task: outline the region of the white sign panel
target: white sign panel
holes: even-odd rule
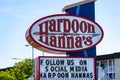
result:
[[[51,57],[53,58],[49,57],[40,57],[40,65],[39,63],[40,69],[39,68],[40,72],[40,80],[95,80],[95,65],[94,58],[89,58],[73,57]]]

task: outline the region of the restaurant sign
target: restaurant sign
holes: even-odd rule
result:
[[[96,45],[102,40],[103,36],[103,31],[99,24],[91,20],[84,17],[72,15],[64,14],[55,14],[57,15],[52,15],[45,17],[42,18],[34,22],[31,26],[27,31],[26,34],[26,38],[29,43],[34,47],[40,50],[47,52],[53,52],[51,53],[58,52],[73,52],[82,51],[90,48],[95,46]]]

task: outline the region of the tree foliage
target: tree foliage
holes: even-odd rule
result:
[[[0,80],[27,80],[32,74],[32,59],[25,59],[25,60],[14,64],[16,65],[12,66],[14,67],[10,69],[11,70],[1,71],[0,74]]]
[[[0,80],[14,80],[14,77],[10,75],[9,71],[1,71],[0,74]]]

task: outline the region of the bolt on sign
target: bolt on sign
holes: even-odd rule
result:
[[[36,72],[35,75],[35,80],[95,80],[95,70],[94,65],[95,67],[95,62],[94,58],[90,57],[64,57],[47,57],[43,56],[45,57],[37,57],[35,61],[35,67],[36,65],[35,72]]]
[[[79,16],[64,14],[55,14],[57,15],[52,15],[44,17],[40,19],[33,23],[29,29],[27,30],[26,34],[26,38],[29,43],[34,47],[38,49],[46,52],[55,53],[73,52],[82,51],[95,46],[96,45],[102,40],[103,36],[103,31],[101,27],[95,22],[87,18]]]

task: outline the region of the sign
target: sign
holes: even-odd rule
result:
[[[79,57],[38,57],[35,62],[36,62],[36,66],[35,70],[36,76],[35,75],[36,79],[37,80],[95,80],[95,70],[94,65],[95,67],[95,62],[94,58],[86,57],[87,58],[83,57],[85,58]]]
[[[45,17],[42,18],[33,23],[32,25],[28,30],[26,36],[27,41],[34,47],[38,49],[42,50],[46,52],[58,51],[59,52],[73,52],[82,51],[95,46],[96,45],[102,40],[103,36],[103,31],[101,27],[95,22],[86,18],[79,16],[64,14],[56,14],[58,15],[53,15]]]

